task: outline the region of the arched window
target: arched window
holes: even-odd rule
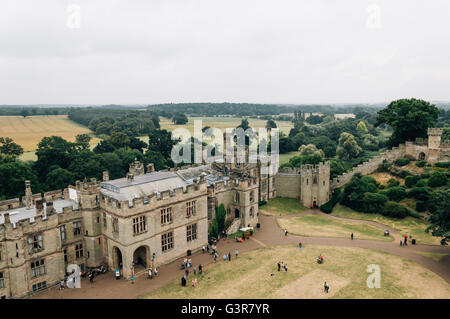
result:
[[[251,207],[250,210],[250,215],[252,218],[253,214],[253,207]]]
[[[253,202],[254,200],[254,193],[252,190],[250,193],[250,202]]]
[[[239,192],[236,192],[235,196],[235,200],[238,204],[240,201],[240,196]]]

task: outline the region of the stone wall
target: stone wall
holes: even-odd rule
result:
[[[288,173],[280,172],[278,173],[275,180],[276,193],[278,197],[283,197],[299,199],[300,197],[300,174],[296,173],[292,170],[293,171]]]

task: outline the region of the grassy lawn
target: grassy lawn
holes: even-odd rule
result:
[[[68,120],[67,115],[51,115],[49,116],[31,116],[24,118],[20,116],[0,116],[0,137],[11,137],[15,142],[23,147],[25,152],[32,151],[33,153],[39,142],[43,137],[52,135],[59,136],[71,142],[75,141],[75,136],[79,134],[92,133],[89,129],[72,121]],[[98,143],[98,139],[94,138],[91,142],[94,144]],[[29,155],[25,155],[26,158],[30,159]]]
[[[279,155],[279,163],[280,167],[281,165],[289,162],[290,158],[295,157],[293,156],[298,156],[300,152],[296,151],[295,152],[291,152],[282,154]]]
[[[368,220],[374,221],[391,227],[402,234],[412,235],[416,240],[418,244],[431,244],[440,245],[440,239],[424,231],[430,225],[426,222],[413,217],[407,217],[403,219],[397,219],[391,218],[377,214],[369,214],[357,212],[338,203],[333,210],[332,215],[334,216],[346,218]]]
[[[230,262],[221,261],[206,267],[204,276],[197,276],[198,283],[194,288],[190,285],[193,275],[189,275],[187,287],[181,287],[180,278],[141,297],[142,298],[165,298],[180,299],[213,298],[221,299],[234,298],[375,298],[450,298],[450,287],[443,279],[432,272],[409,260],[385,253],[358,248],[340,247],[304,246],[301,250],[294,246],[279,246],[279,247],[259,249],[241,254]],[[366,282],[369,274],[366,270],[369,264],[377,264],[381,270],[381,289],[368,288]],[[283,260],[288,266],[288,272],[278,272],[276,263]],[[324,255],[324,263],[320,265],[316,263],[315,258],[320,254]],[[329,294],[323,293],[323,284],[325,280],[330,286]]]
[[[426,252],[417,251],[416,253],[422,255],[426,257],[428,257],[436,261],[437,262],[439,262],[443,257],[447,255],[447,254],[438,253],[434,253]]]
[[[296,199],[277,197],[269,201],[264,205],[259,207],[259,213],[266,215],[275,215],[279,216],[280,214],[283,215],[294,214],[306,210],[306,208]]]
[[[302,236],[319,237],[335,237],[350,238],[350,234],[353,232],[355,239],[363,239],[389,241],[393,241],[393,237],[389,236],[384,236],[384,232],[381,228],[371,225],[364,224],[357,222],[352,222],[342,221],[319,215],[304,215],[300,216],[287,218],[279,218],[277,221],[279,226],[283,229],[287,229],[290,233]]]

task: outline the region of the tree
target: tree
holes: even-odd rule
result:
[[[336,143],[327,136],[321,135],[322,136],[315,137],[310,140],[311,143],[315,145],[317,149],[321,149],[326,157],[334,157],[336,153]]]
[[[36,175],[33,171],[30,165],[23,163],[19,161],[11,161],[13,162],[0,163],[0,198],[8,199],[17,197],[21,197],[24,193],[25,187],[25,180],[30,180],[32,189],[34,193],[38,193],[41,191],[39,183]]]
[[[270,119],[266,122],[266,126],[265,127],[270,130],[270,129],[275,128],[277,128],[277,124],[276,123],[273,119]]]
[[[89,149],[90,145],[91,144],[89,144],[92,138],[87,134],[78,134],[76,137],[76,143],[79,148],[83,150],[88,149]]]
[[[364,193],[363,198],[364,208],[364,212],[369,213],[379,213],[383,211],[385,203],[389,200],[388,197],[382,194],[377,193],[373,193],[367,192],[368,193]]]
[[[18,144],[14,143],[12,138],[6,137],[0,137],[0,153],[6,155],[16,156],[20,156],[23,152],[24,151],[22,147]]]
[[[438,171],[431,173],[429,180],[428,178],[428,186],[433,187],[438,187],[446,185],[448,180],[446,174],[442,172]]]
[[[46,181],[45,180],[46,188],[50,190],[63,189],[67,187],[72,184],[75,180],[75,175],[71,172],[68,170],[60,168],[56,168],[47,174]]]
[[[355,173],[349,182],[345,185],[343,194],[342,203],[345,205],[358,211],[364,211],[364,194],[368,192],[371,193],[375,193],[377,189],[377,185],[376,180],[369,176],[364,176],[360,173]]]
[[[239,128],[239,127],[241,128],[245,131],[250,127],[249,124],[248,120],[246,119],[242,119],[240,125],[236,127]]]
[[[433,224],[426,229],[427,232],[431,231],[432,235],[438,237],[442,237],[441,244],[446,245],[450,240],[450,189],[441,190],[434,192],[432,202],[434,203],[434,207],[431,215],[428,220]]]
[[[357,124],[356,129],[356,130],[359,136],[362,137],[369,132],[366,125],[364,121],[361,121]]]
[[[29,117],[29,111],[27,109],[23,109],[20,111],[20,115],[24,117],[25,119],[28,115]]]
[[[321,150],[317,149],[317,147],[313,144],[310,144],[306,145],[302,145],[299,149],[299,154],[300,156],[311,155],[318,155],[323,158],[324,156],[324,152]]]
[[[389,146],[395,146],[409,140],[414,140],[419,137],[423,138],[427,137],[427,129],[434,126],[438,120],[439,110],[436,106],[423,100],[413,98],[411,99],[401,99],[391,102],[388,106],[377,113],[377,119],[376,126],[383,124],[389,125],[394,130],[388,142]]]
[[[188,119],[186,115],[185,114],[181,114],[177,113],[172,118],[173,123],[177,125],[182,125],[188,123]]]
[[[356,140],[354,136],[352,134],[345,132],[344,132],[340,135],[339,140],[338,146],[336,152],[336,153],[339,158],[343,160],[347,160],[358,157],[362,150],[360,146],[358,145]]]
[[[395,218],[403,218],[407,216],[408,212],[407,208],[402,205],[398,204],[397,202],[389,201],[385,203],[385,208],[381,211],[383,215]]]
[[[154,151],[159,152],[166,158],[170,158],[173,146],[177,144],[181,139],[176,140],[172,140],[172,133],[166,130],[156,129],[149,135],[149,141],[148,145],[149,145],[148,149]]]

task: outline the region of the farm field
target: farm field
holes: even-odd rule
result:
[[[207,298],[288,298],[292,299],[305,298],[387,298],[447,298],[450,294],[450,287],[443,279],[427,269],[410,260],[385,253],[372,250],[350,247],[305,246],[300,249],[292,245],[259,249],[241,254],[229,262],[220,261],[205,268],[205,275],[201,276],[197,275],[197,285],[193,288],[190,283],[194,276],[189,274],[187,287],[181,287],[179,279],[173,281],[167,285],[142,296],[140,298],[167,298],[184,299]],[[371,264],[377,264],[382,271],[380,289],[371,289],[367,287],[367,267]],[[277,264],[280,260],[288,265],[288,272],[277,272]],[[315,259],[319,254],[323,254],[325,262],[321,265],[317,264]],[[329,294],[323,292],[323,285],[326,280],[330,288]]]
[[[171,120],[166,118],[161,118],[160,121],[161,128],[170,131],[172,131],[177,128],[187,128],[193,135],[194,129],[194,120],[202,120],[202,127],[208,126],[221,129],[224,134],[226,128],[234,128],[238,126],[241,122],[242,118],[232,117],[188,117],[188,123],[185,125],[177,125],[173,124]],[[293,126],[292,122],[284,121],[275,121],[280,131],[288,135],[290,130]],[[255,129],[264,128],[266,124],[267,120],[252,119],[248,119],[250,126]]]
[[[75,141],[75,136],[79,134],[88,134],[92,133],[89,129],[72,121],[68,120],[66,115],[52,115],[48,116],[31,116],[24,118],[20,116],[0,116],[0,137],[9,137],[24,148],[24,153],[21,157],[22,160],[35,160],[36,158],[34,153],[40,140],[46,136],[60,136],[69,141]],[[100,139],[94,137],[91,142],[92,145],[96,145]]]
[[[440,239],[431,235],[431,233],[426,233],[425,229],[430,225],[426,222],[410,216],[403,219],[396,219],[377,214],[370,214],[357,212],[343,205],[337,204],[334,208],[332,214],[333,216],[345,218],[358,219],[374,221],[391,227],[401,233],[411,235],[416,239],[418,244],[429,244],[440,245]]]

